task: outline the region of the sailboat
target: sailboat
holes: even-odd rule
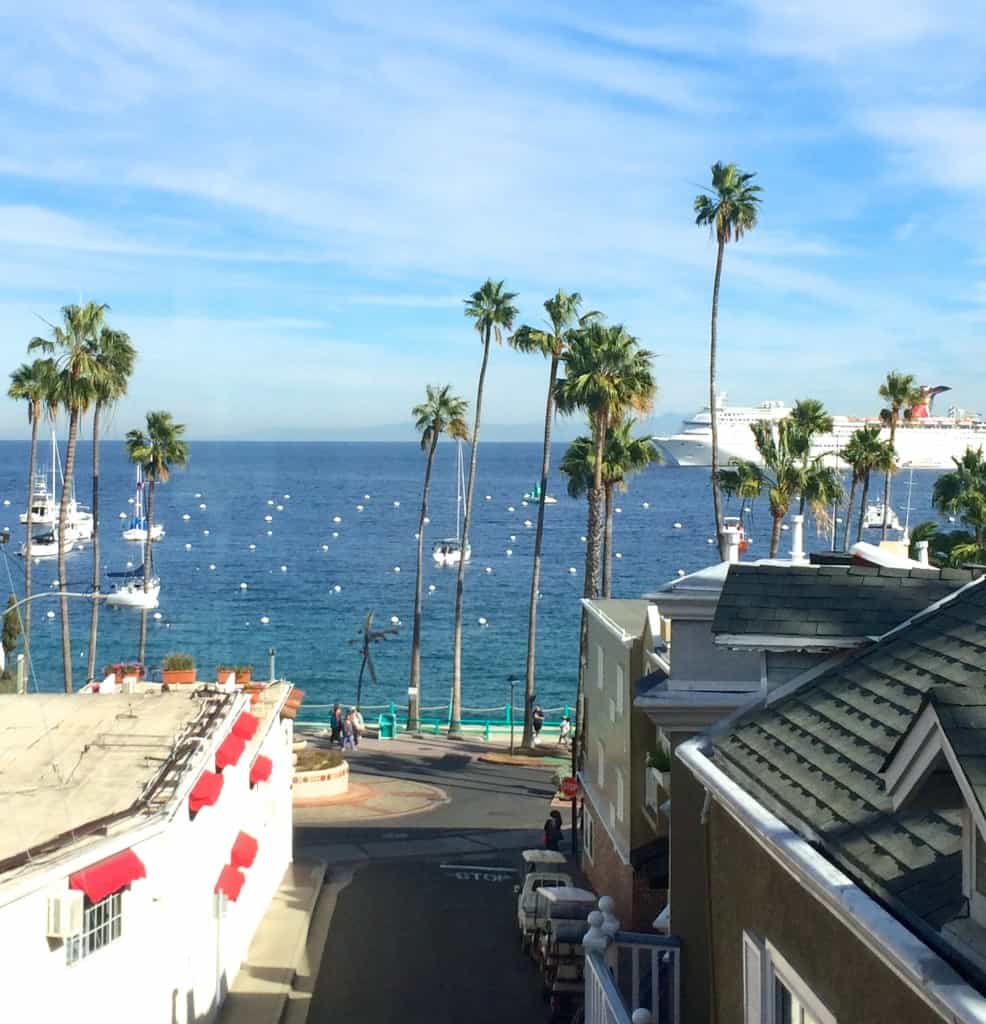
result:
[[[465,485],[463,451],[461,439],[458,443],[457,456],[457,512],[456,516],[457,528],[455,537],[442,539],[434,544],[432,550],[432,558],[439,566],[456,566],[464,559],[467,563],[471,557],[471,546],[466,544],[463,549],[462,538],[462,516],[465,494]]]
[[[147,542],[147,520],[144,509],[142,467],[138,464],[136,474],[136,487],[134,501],[134,512],[122,533],[122,538],[127,541]],[[162,523],[154,523],[151,529],[151,541],[158,541],[164,536],[164,528]]]
[[[108,606],[152,610],[158,607],[160,588],[160,579],[156,576],[151,576],[148,581],[148,589],[144,591],[144,568],[143,563],[140,567],[122,572],[108,572],[107,577],[113,581],[113,589],[105,596],[105,601]]]
[[[58,493],[58,482],[64,489],[65,483],[58,451],[56,435],[52,428],[51,444],[50,487],[47,472],[36,473],[32,483],[31,506],[32,526],[43,527],[42,533],[56,532],[59,518],[60,504]],[[93,517],[91,511],[77,502],[72,483],[66,518],[66,543],[91,539],[93,532]],[[28,519],[27,512],[22,512],[19,517],[21,523],[26,524]],[[32,540],[32,556],[46,557],[35,551],[36,543]]]
[[[553,504],[557,503],[557,499],[550,495],[542,495],[540,481],[534,485],[533,489],[523,495],[523,500],[528,502],[535,503]]]

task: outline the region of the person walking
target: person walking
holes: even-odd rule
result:
[[[330,742],[334,744],[337,743],[342,744],[342,726],[343,724],[341,707],[337,702],[333,708],[330,726],[331,731]]]
[[[570,717],[566,714],[562,719],[559,732],[559,746],[570,748],[572,740],[572,730]]]
[[[533,709],[532,716],[532,722],[534,733],[533,745],[538,745],[540,735],[545,719],[544,713],[540,705],[536,704]]]
[[[357,749],[365,729],[365,722],[358,706],[353,708],[352,712],[354,732],[354,742]]]
[[[351,710],[345,717],[342,722],[342,751],[351,750],[355,751],[356,747],[354,737],[355,731],[353,721],[353,714]]]
[[[560,829],[557,820],[551,813],[544,823],[544,845],[546,849],[558,851],[560,843]]]
[[[556,809],[550,811],[550,818],[555,822],[555,836],[556,844],[552,849],[560,850],[564,840],[564,831],[561,813]]]

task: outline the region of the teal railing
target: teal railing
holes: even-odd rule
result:
[[[485,708],[462,708],[461,724],[465,731],[483,734],[484,739],[490,740],[493,734],[523,728],[524,708],[504,705]],[[447,705],[421,707],[419,715],[420,731],[439,735],[451,720],[451,703]],[[406,707],[391,703],[378,705],[362,705],[361,710],[366,722],[376,722],[382,714],[392,715],[399,731],[406,731],[407,723]],[[330,714],[335,704],[304,704],[299,711],[297,723],[315,727],[330,727]],[[567,705],[543,709],[546,716],[541,736],[559,735],[562,718],[568,716],[574,729],[576,724],[573,710]]]

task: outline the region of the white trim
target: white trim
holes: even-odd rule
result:
[[[635,641],[639,639],[639,635],[628,634],[623,628],[610,618],[594,603],[595,599],[582,597],[581,602],[584,608],[590,611],[607,630],[618,639],[624,647],[631,647]]]
[[[743,1024],[764,1024],[764,953],[763,944],[751,933],[744,930],[742,937],[743,999]]]
[[[794,650],[839,650],[863,646],[871,642],[875,638],[867,636],[802,637],[791,635],[769,634],[739,634],[719,633],[714,635],[714,643],[719,646],[742,649],[747,648],[776,652],[784,652]]]
[[[766,987],[765,998],[766,1019],[769,1024],[786,1024],[776,1020],[775,1011],[776,1003],[775,982],[779,981],[803,1006],[820,1024],[838,1024],[835,1017],[768,939],[766,943]]]
[[[629,866],[629,851],[609,826],[608,815],[601,812],[598,808],[611,806],[603,793],[583,776],[580,772],[578,776],[583,792],[583,806],[587,802],[595,814],[596,820],[602,826],[608,837],[615,853],[623,864]]]
[[[942,751],[941,735],[936,714],[931,705],[927,705],[904,735],[899,747],[882,771],[886,794],[890,797],[894,811],[898,811],[904,803],[923,783],[932,769],[935,760]]]
[[[847,876],[719,769],[704,752],[705,738],[698,737],[679,745],[674,752],[721,805],[762,848],[857,938],[867,946],[919,997],[951,1024],[986,1024],[986,999],[964,981],[946,962],[864,892]]]

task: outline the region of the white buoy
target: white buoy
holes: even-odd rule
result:
[[[267,515],[264,517],[264,521],[270,523],[268,522],[272,522],[273,517],[271,515]]]
[[[649,502],[645,501],[641,504],[644,509],[648,509],[651,507],[650,506]]]
[[[338,584],[334,585],[333,590],[335,593],[339,593],[343,590],[342,589],[341,585]]]
[[[431,521],[429,516],[425,516],[422,522],[426,525],[430,524]]]
[[[328,551],[329,548],[327,544],[322,544],[321,547],[323,551]]]
[[[209,536],[210,532],[209,529],[203,529],[202,533],[203,533],[204,536]]]
[[[50,620],[55,618],[55,612],[50,610],[46,613],[46,617]]]
[[[524,526],[525,528],[529,528],[533,525],[531,521],[529,520],[525,520],[524,522]]]
[[[782,524],[781,528],[784,532],[785,531],[789,530],[789,525],[785,523],[786,524]]]
[[[510,535],[510,540],[512,543],[516,543],[517,537],[516,535]]]
[[[682,528],[682,524],[680,522],[676,522],[672,525],[674,529],[680,529]]]
[[[338,538],[340,536],[339,535],[338,531],[333,531],[331,535],[333,539],[334,538]]]
[[[484,500],[489,501],[491,501],[492,500],[492,496],[488,494],[486,494]]]
[[[276,506],[276,510],[280,512],[284,510],[284,506],[279,504]]]
[[[420,535],[419,532],[416,531],[413,536],[415,540],[418,540]]]
[[[162,613],[158,611],[153,614],[153,618],[157,621],[160,621],[162,617]]]
[[[287,566],[282,564],[280,567],[280,571],[285,574],[288,570]]]
[[[210,562],[209,567],[208,567],[210,571],[215,571],[216,567],[215,564],[211,563]]]
[[[400,566],[394,566],[393,568],[393,572],[395,573],[399,573],[402,571],[401,570]]]
[[[480,616],[477,621],[480,626],[485,626],[488,624],[488,620],[484,617]]]
[[[267,616],[262,616],[259,621],[261,622],[259,623],[264,625],[268,624],[270,620]]]
[[[132,498],[128,498],[128,504],[132,505],[134,503],[134,499]]]
[[[682,577],[686,575],[685,570],[681,569],[677,569],[677,576]]]
[[[253,551],[254,550],[256,549],[256,545],[251,543],[249,546],[249,550]]]
[[[715,539],[713,538],[707,538],[707,544],[711,545],[716,543]]]
[[[287,494],[287,493],[283,495],[283,499],[286,500],[290,500],[290,494]]]
[[[505,552],[505,553],[507,557],[511,557],[513,553],[512,549],[508,548],[507,548]]]
[[[508,512],[512,513],[516,511],[514,506],[508,506]]]
[[[622,553],[618,552],[615,553],[615,558],[619,560],[623,558]]]
[[[484,570],[486,574],[492,574],[493,570],[491,566],[486,566]]]
[[[332,518],[332,522],[336,524],[338,524],[342,522],[342,518],[341,517],[337,515]]]
[[[186,551],[190,551],[192,549],[192,545],[190,543],[186,543],[184,547]]]
[[[239,590],[244,590],[248,589],[248,585],[245,581],[241,581],[239,585]]]
[[[369,501],[371,497],[370,494],[366,493],[368,494],[364,494],[363,499],[364,497],[364,501]]]
[[[362,504],[358,504],[355,506],[357,511],[360,512],[364,511],[364,507]]]
[[[582,535],[581,537],[580,535],[580,542],[584,544],[587,540],[586,536]]]
[[[398,616],[394,615],[390,617],[391,624],[396,625],[400,624],[400,620]]]
[[[616,513],[622,513],[622,507],[616,507],[615,510]]]
[[[126,513],[121,511],[118,516],[121,520],[128,518]]]
[[[434,584],[430,584],[428,587],[429,592],[433,593],[436,589],[436,587]]]
[[[742,509],[744,513],[750,513],[752,510],[750,506],[746,506]]]
[[[273,499],[268,499],[267,503],[269,507],[270,506],[274,506],[275,503]]]
[[[200,511],[201,510],[205,510],[207,509],[207,505],[205,503],[201,503],[199,506]]]
[[[128,569],[133,567],[133,562],[129,560],[126,563],[126,568],[128,568]]]
[[[191,517],[188,513],[186,513],[182,515],[182,519],[185,521],[189,521]]]
[[[401,503],[399,502],[401,501],[394,501],[393,503],[393,507],[395,508],[399,508]]]
[[[196,492],[194,496],[197,499],[201,499],[202,495],[201,492]]]
[[[575,574],[578,572],[577,571],[576,567],[569,567],[568,571],[570,575],[571,574]]]
[[[267,530],[266,533],[267,536],[272,536],[272,530]]]
[[[522,500],[522,507],[528,507],[528,503],[526,500]]]
[[[11,503],[9,499],[4,499],[3,503],[5,507],[9,507]]]

